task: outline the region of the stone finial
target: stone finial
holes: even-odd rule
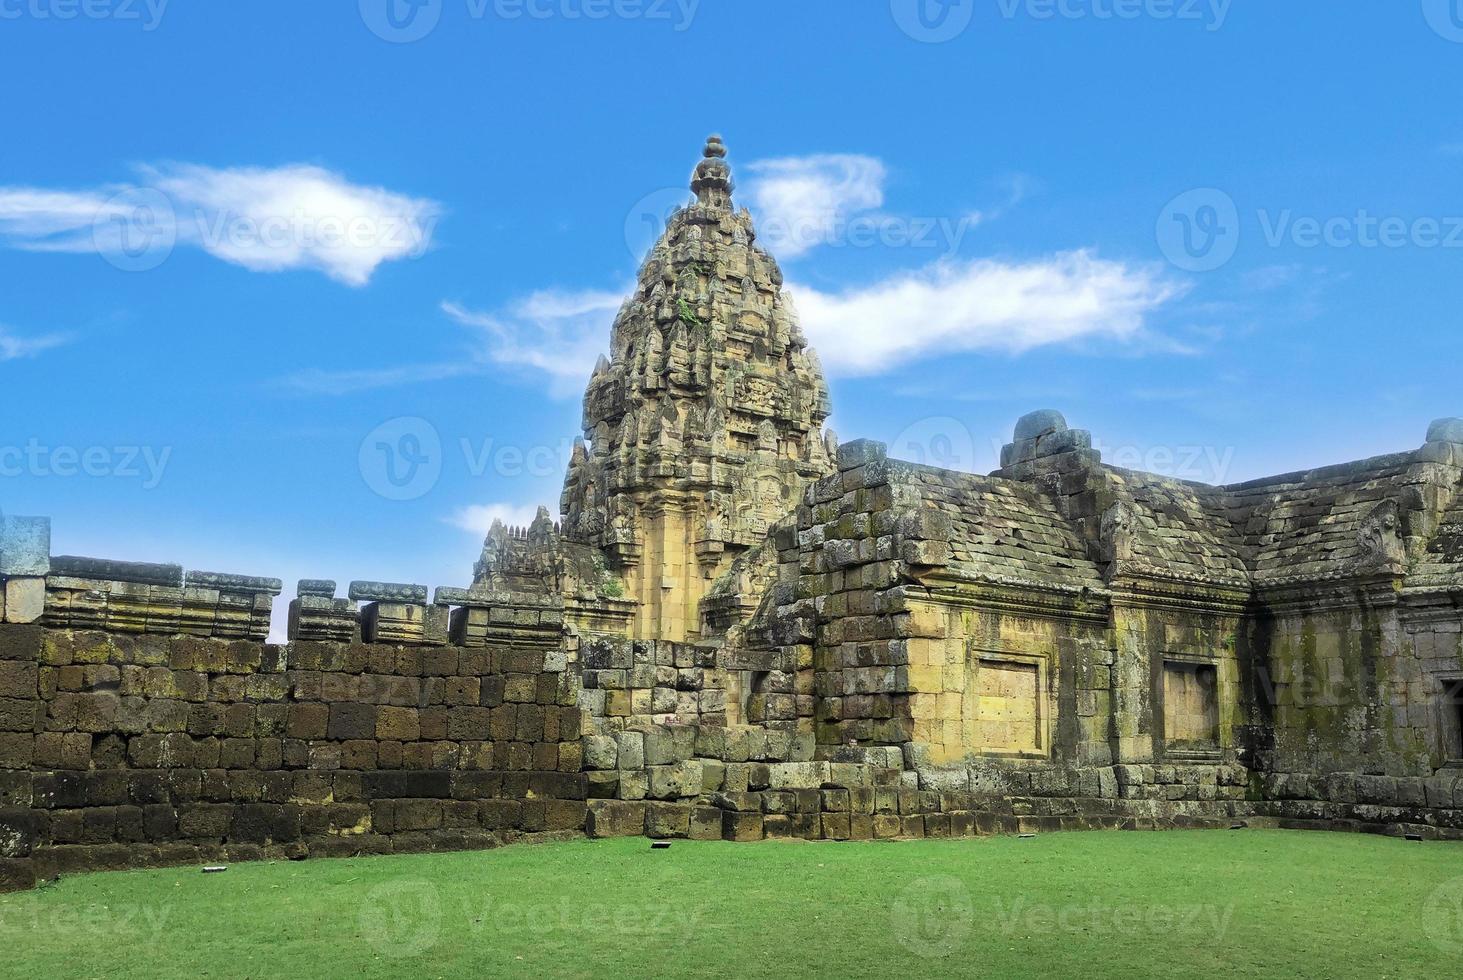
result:
[[[1443,418],[1433,421],[1428,428],[1427,442],[1441,442],[1453,444],[1463,444],[1463,418]]]
[[[715,208],[730,209],[732,192],[734,188],[730,167],[725,161],[727,150],[720,136],[712,135],[707,141],[701,162],[697,166],[690,186],[700,204]]]
[[[1023,415],[1016,424],[1014,432],[1014,441],[1019,441],[1038,438],[1042,436],[1068,430],[1068,425],[1061,412],[1051,409],[1042,409]]]
[[[1088,431],[1069,428],[1063,415],[1056,410],[1046,409],[1029,413],[1021,417],[1015,425],[1013,441],[1002,448],[1001,463],[1003,468],[1045,457],[1055,456],[1076,451],[1091,453],[1091,435]]]

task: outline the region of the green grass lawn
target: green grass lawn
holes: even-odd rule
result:
[[[478,977],[498,975],[605,976],[612,971],[663,976],[881,975],[1240,976],[1375,977],[1457,976],[1463,961],[1463,844],[1419,843],[1359,835],[1241,831],[1053,834],[1038,837],[878,843],[677,843],[655,852],[643,838],[507,848],[488,852],[239,865],[209,876],[195,868],[77,876],[29,893],[0,896],[0,974],[17,977],[345,977],[368,976]]]

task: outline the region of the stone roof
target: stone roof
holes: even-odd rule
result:
[[[1229,507],[1229,519],[1244,535],[1245,557],[1258,581],[1335,577],[1381,558],[1365,532],[1380,510],[1384,520],[1388,505],[1396,507],[1409,486],[1415,485],[1414,453],[1399,453],[1306,472],[1294,473],[1223,488]],[[1401,555],[1392,555],[1393,563],[1400,563]]]
[[[1104,466],[1100,469],[1106,480],[1105,489],[1132,511],[1126,560],[1130,568],[1169,577],[1241,585],[1249,582],[1250,571],[1243,557],[1244,545],[1242,535],[1229,521],[1223,494],[1214,488],[1116,467]]]
[[[1088,549],[1071,522],[1062,516],[1053,498],[1033,486],[1018,481],[981,476],[920,465],[900,463],[899,485],[913,489],[925,504],[947,514],[951,523],[951,571],[960,577],[986,581],[1010,581],[1099,590],[1104,584],[1100,570],[1088,555]]]
[[[1002,455],[1002,467],[989,478],[899,462],[900,484],[914,489],[924,503],[950,516],[951,571],[962,577],[1097,588],[1121,575],[1169,579],[1233,589],[1386,574],[1405,575],[1409,586],[1463,587],[1463,423],[1449,419],[1434,423],[1423,446],[1416,450],[1225,486],[1192,483],[1103,464],[1087,431],[1068,429],[1059,412],[1043,411],[1024,417]]]

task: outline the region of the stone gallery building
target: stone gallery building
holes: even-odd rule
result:
[[[59,870],[210,860],[462,848],[566,834],[857,839],[1096,827],[1279,825],[1463,837],[1463,420],[1436,421],[1419,449],[1226,487],[1188,483],[1104,464],[1087,433],[1047,410],[1022,417],[996,471],[984,477],[891,459],[877,442],[837,443],[826,429],[828,389],[748,212],[736,209],[723,143],[712,137],[691,181],[696,200],[675,214],[643,266],[586,390],[583,422],[556,519],[544,508],[530,528],[492,528],[467,588],[353,582],[342,599],[332,581],[299,582],[284,646],[265,643],[278,580],[51,554],[46,520],[6,517],[0,553],[5,625],[0,626],[0,882],[16,888]]]

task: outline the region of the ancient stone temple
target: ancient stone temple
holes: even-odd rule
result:
[[[564,537],[597,548],[636,605],[631,635],[678,641],[700,637],[699,602],[736,557],[766,543],[773,524],[791,514],[807,482],[830,473],[832,465],[821,426],[828,413],[827,387],[782,290],[782,271],[757,242],[751,214],[732,205],[733,182],[721,140],[712,136],[691,182],[696,201],[675,214],[639,272],[637,288],[617,316],[610,341],[611,355],[597,364],[584,398],[584,442],[576,445],[561,504]]]
[[[1434,421],[1420,446],[1384,456],[1224,487],[1187,483],[1104,464],[1089,434],[1049,409],[1022,416],[995,472],[980,476],[891,459],[878,442],[838,444],[823,429],[829,395],[749,213],[735,210],[724,144],[712,137],[691,181],[694,195],[650,253],[585,392],[584,433],[567,474],[558,519],[544,507],[529,528],[493,527],[466,587],[367,582],[300,581],[290,602],[288,643],[266,642],[280,580],[51,553],[46,519],[6,516],[0,526],[0,887],[22,887],[58,871],[143,864],[460,848],[583,833],[751,840],[772,837],[859,839],[1088,828],[1279,826],[1463,838],[1463,419]]]

